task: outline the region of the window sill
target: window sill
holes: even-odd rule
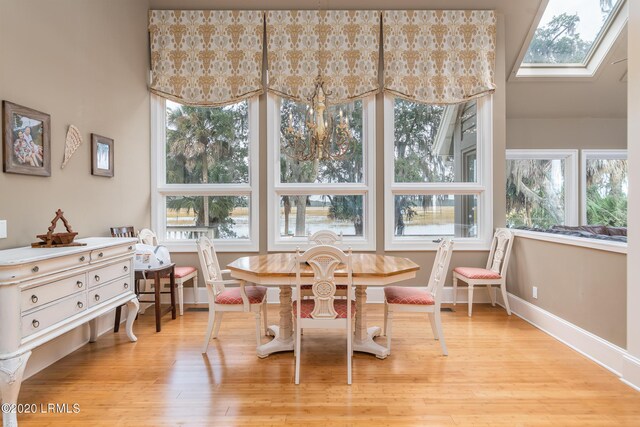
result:
[[[395,239],[390,242],[385,244],[385,251],[393,252],[394,251],[436,251],[438,247],[438,243],[434,242],[435,236],[434,239],[413,239],[407,238],[403,240]],[[471,239],[467,241],[453,239],[454,245],[453,247],[454,251],[490,251],[490,242],[485,242],[479,239]]]
[[[213,242],[217,253],[234,252],[259,252],[258,245],[250,242],[226,242],[213,240]],[[159,242],[159,244],[166,247],[171,253],[197,253],[196,241],[185,241],[181,242],[173,241],[166,241],[164,242]]]
[[[603,240],[580,237],[561,235],[536,231],[522,230],[517,230],[511,229],[514,235],[518,237],[551,242],[561,244],[588,248],[605,251],[618,253],[627,254],[627,244],[622,242],[603,241]]]

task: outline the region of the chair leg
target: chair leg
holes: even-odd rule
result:
[[[265,296],[265,299],[262,305],[264,329],[264,335],[267,336],[268,334],[268,320],[267,305],[267,301]]]
[[[492,285],[487,285],[486,287],[490,297],[491,305],[495,307],[496,303],[495,300],[495,296],[493,292]]]
[[[261,341],[261,313],[260,311],[256,312],[255,313],[256,329],[256,333],[257,347],[258,347],[262,344]]]
[[[219,331],[222,319],[224,312],[220,311],[219,313],[218,311],[215,321],[215,325],[213,335],[214,340],[216,338],[217,338]]]
[[[182,281],[181,281],[177,284],[178,288],[178,296],[179,312],[180,316],[183,316],[184,308],[184,290]]]
[[[352,348],[353,332],[351,327],[352,323],[348,320],[347,329],[347,381],[348,385],[352,385]]]
[[[382,335],[386,337],[387,331],[388,311],[388,305],[385,299],[384,314],[383,328]]]
[[[505,283],[501,283],[500,287],[502,294],[503,299],[506,310],[508,315],[511,315],[511,311],[509,306],[507,292]]]
[[[192,282],[193,284],[194,302],[194,304],[198,305],[198,281],[197,272],[195,277],[194,275],[194,277]]]
[[[215,318],[215,311],[213,307],[210,307],[209,314],[207,332],[205,337],[205,341],[203,347],[202,353],[204,354],[207,352],[212,333],[214,328]]]
[[[457,287],[458,281],[455,271],[453,274],[453,305],[455,306],[457,302]]]
[[[300,370],[301,344],[301,339],[300,328],[296,328],[296,332],[295,353],[295,384],[299,384]]]
[[[468,284],[468,316],[470,317],[472,316],[472,312],[473,296],[474,288],[473,284],[469,283]]]
[[[434,313],[434,318],[436,326],[436,328],[438,332],[439,339],[442,349],[444,357],[448,355],[448,351],[446,345],[444,336],[442,328],[441,318],[441,314],[439,311]]]
[[[392,310],[388,310],[387,319],[386,333],[387,341],[387,348],[390,353],[391,349],[392,326],[393,316],[393,312]]]
[[[433,335],[434,333],[434,338],[435,340],[439,340],[439,334],[436,325],[435,320],[434,316],[435,317],[434,313],[427,313],[428,315],[429,322],[432,329]]]

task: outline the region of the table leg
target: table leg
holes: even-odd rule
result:
[[[21,385],[23,376],[27,361],[31,355],[31,351],[11,359],[0,360],[0,390],[3,406],[2,416],[3,422],[3,427],[18,427],[17,418],[17,400]],[[5,411],[4,405],[9,405],[8,411]]]
[[[154,282],[155,302],[154,300],[155,310],[156,332],[160,332],[161,330],[161,298],[160,289],[161,291],[160,278],[160,274],[156,271],[154,274]]]
[[[176,320],[176,312],[175,291],[175,272],[174,268],[172,268],[170,274],[170,286],[171,292],[170,290],[171,307],[172,319]]]
[[[355,335],[353,345],[353,351],[370,353],[375,355],[378,359],[385,359],[389,354],[389,349],[376,343],[373,338],[380,335],[381,327],[367,327],[366,308],[366,286],[360,285],[355,285],[356,303],[356,318]]]
[[[269,331],[273,333],[274,339],[267,343],[257,347],[257,354],[259,358],[264,358],[273,353],[285,351],[293,351],[294,343],[292,323],[292,298],[291,300],[292,291],[290,285],[280,286],[280,316],[279,325],[272,325],[268,327]]]

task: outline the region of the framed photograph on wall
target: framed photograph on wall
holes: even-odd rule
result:
[[[40,176],[51,176],[50,127],[50,115],[3,100],[3,171],[7,173],[13,173]]]
[[[109,138],[91,133],[92,149],[92,174],[97,176],[112,177],[114,176],[114,140]]]

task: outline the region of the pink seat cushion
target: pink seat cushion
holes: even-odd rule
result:
[[[386,302],[390,304],[400,304],[423,305],[434,305],[435,301],[432,294],[428,291],[411,287],[390,286],[384,288],[385,298]]]
[[[228,288],[216,296],[215,301],[216,304],[243,304],[239,286],[238,288]],[[267,291],[267,288],[262,286],[246,286],[245,290],[250,304],[261,304]]]
[[[197,268],[190,266],[186,266],[184,267],[175,267],[174,272],[175,270],[175,278],[182,278],[187,276],[195,272],[197,272]]]
[[[303,299],[301,306],[301,318],[312,318],[311,314],[314,308],[315,303],[313,299]],[[334,300],[334,308],[337,313],[337,318],[347,318],[347,299],[342,299],[340,300]],[[293,315],[297,316],[297,301],[293,301]],[[353,300],[352,302],[351,308],[352,314],[353,317],[356,312],[355,302]]]
[[[301,289],[304,290],[310,290],[312,289],[312,285],[301,285]],[[347,289],[347,285],[336,285],[336,289],[341,290],[345,290]]]
[[[463,267],[457,267],[453,270],[460,275],[472,279],[499,279],[502,277],[497,273],[493,271],[481,268]]]

